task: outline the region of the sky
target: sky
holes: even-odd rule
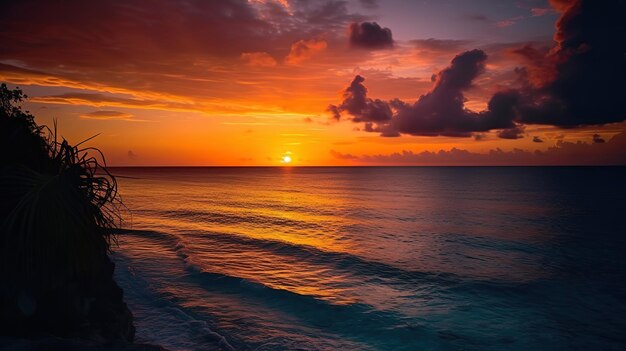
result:
[[[36,116],[37,123],[51,125],[56,118],[61,135],[74,144],[97,134],[89,143],[103,151],[110,166],[213,166],[301,165],[469,165],[626,164],[625,41],[617,34],[623,32],[625,0],[588,1],[584,0],[421,0],[353,0],[347,1],[263,0],[177,1],[155,0],[106,1],[24,1],[0,2],[0,81],[19,87],[30,97],[23,107]]]

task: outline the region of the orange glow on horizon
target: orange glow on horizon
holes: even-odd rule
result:
[[[437,6],[411,2],[376,9],[377,23],[393,33],[393,46],[355,47],[349,33],[354,18],[372,18],[352,1],[333,9],[324,2],[293,2],[282,0],[250,0],[242,2],[159,3],[138,10],[147,21],[130,21],[124,4],[109,2],[68,7],[45,3],[31,8],[28,3],[14,2],[16,9],[3,23],[6,33],[0,61],[0,81],[22,88],[30,99],[23,106],[34,115],[38,124],[51,126],[58,118],[60,134],[74,144],[99,133],[88,145],[102,149],[110,166],[292,166],[474,164],[462,156],[469,153],[472,161],[492,154],[506,165],[502,152],[508,152],[519,163],[543,162],[538,154],[567,145],[572,149],[553,159],[579,164],[581,155],[599,154],[585,160],[603,159],[605,163],[624,163],[622,141],[626,138],[626,122],[596,123],[566,129],[550,124],[526,125],[516,138],[501,139],[493,125],[466,131],[425,121],[426,130],[385,133],[373,123],[358,118],[346,110],[338,121],[328,106],[341,105],[348,87],[358,74],[365,79],[366,101],[380,101],[397,117],[393,101],[411,105],[435,88],[437,74],[449,67],[456,56],[471,50],[482,50],[486,56],[485,71],[472,78],[471,85],[462,91],[463,108],[477,113],[487,110],[490,99],[498,91],[515,87],[519,79],[516,68],[529,66],[516,51],[522,43],[554,35],[556,21],[566,9],[553,2],[558,11],[544,11],[541,16],[545,23],[537,28],[538,15],[517,21],[507,28],[522,26],[527,30],[483,32],[463,20],[439,26],[414,26],[412,22],[397,20],[408,12],[438,19],[442,15],[428,12]],[[310,22],[309,14],[333,10],[334,16],[319,16],[319,22]],[[217,19],[195,22],[203,16],[187,16],[191,13],[204,13]],[[552,39],[537,43],[537,47],[554,47]],[[88,17],[100,12],[111,14],[114,18]],[[423,7],[422,11],[392,11],[394,9]],[[515,5],[509,11],[529,12]],[[86,35],[76,35],[76,28],[84,28]],[[75,12],[76,16],[63,16],[64,11]],[[611,146],[595,145],[601,139]],[[107,35],[101,35],[103,27],[108,29]],[[147,23],[162,23],[157,28]],[[286,160],[285,150],[292,152]],[[540,56],[541,51],[528,51]]]

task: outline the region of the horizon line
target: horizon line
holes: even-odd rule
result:
[[[375,168],[390,167],[399,168],[422,167],[626,167],[626,164],[542,164],[534,165],[522,164],[500,165],[491,165],[487,164],[481,165],[473,165],[453,164],[451,165],[293,165],[289,166],[279,165],[141,165],[105,166],[109,169],[118,168],[283,168],[287,169],[294,168]]]

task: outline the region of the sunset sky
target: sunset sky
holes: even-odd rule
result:
[[[30,97],[24,107],[36,116],[37,123],[50,125],[56,117],[62,135],[74,143],[100,133],[90,144],[103,150],[110,165],[282,165],[289,155],[292,165],[584,164],[626,164],[626,110],[624,102],[624,40],[610,40],[622,27],[624,1],[511,0],[333,1],[275,0],[170,1],[22,1],[2,2],[0,6],[0,81],[19,87]]]

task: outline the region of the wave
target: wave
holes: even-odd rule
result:
[[[336,269],[346,271],[356,275],[372,276],[379,278],[398,280],[403,283],[435,283],[446,286],[458,284],[467,280],[455,274],[444,272],[434,272],[412,271],[407,270],[381,262],[368,260],[348,253],[328,251],[307,245],[297,244],[277,240],[253,238],[239,235],[205,231],[189,230],[184,234],[188,238],[192,237],[200,239],[205,238],[208,233],[212,239],[243,247],[247,246],[285,256],[289,256],[312,263],[326,266],[331,265]],[[166,242],[180,254],[184,255],[186,259],[192,259],[186,252],[181,240],[173,234],[158,231],[121,229],[114,233],[145,236]]]
[[[170,316],[176,321],[165,327],[177,329],[174,332],[166,333],[161,326],[146,326],[140,330],[140,336],[143,334],[153,341],[160,343],[170,343],[170,347],[181,347],[179,339],[183,331],[176,328],[180,328],[192,330],[194,335],[203,336],[210,341],[210,345],[216,345],[226,351],[234,351],[236,350],[229,342],[225,336],[215,331],[203,320],[198,319],[191,314],[187,309],[178,305],[174,302],[163,296],[151,288],[151,284],[145,280],[132,269],[127,258],[122,255],[117,254],[113,256],[118,266],[116,270],[116,278],[124,287],[125,298],[129,304],[146,304],[150,305],[149,312],[158,314],[158,320],[162,322],[169,320],[164,316]],[[162,340],[167,335],[175,340]]]
[[[269,286],[258,281],[229,274],[204,271],[194,260],[194,254],[184,243],[189,240],[211,239],[242,247],[242,252],[248,246],[281,255],[285,255],[316,264],[330,266],[332,270],[343,270],[355,275],[355,279],[365,282],[364,289],[369,284],[380,284],[382,278],[386,284],[410,285],[411,290],[417,289],[428,298],[424,308],[435,308],[447,294],[451,296],[459,294],[481,299],[513,299],[519,303],[524,303],[515,297],[531,295],[539,282],[519,284],[479,280],[448,273],[409,271],[383,263],[369,260],[347,253],[331,252],[308,246],[273,240],[251,238],[237,235],[202,231],[187,231],[181,236],[164,232],[145,230],[117,230],[115,234],[143,237],[156,240],[168,248],[184,262],[185,281],[193,284],[210,293],[233,295],[248,302],[276,309],[297,317],[307,324],[376,346],[389,340],[403,340],[415,345],[438,337],[433,329],[419,321],[392,310],[380,310],[366,303],[339,304],[312,296]],[[435,295],[429,295],[431,290]]]
[[[160,211],[143,211],[146,212],[154,212],[160,216],[196,221],[200,220],[206,222],[215,223],[225,225],[234,225],[246,224],[258,226],[274,226],[324,231],[326,227],[313,222],[290,219],[271,216],[257,215],[241,215],[234,213],[206,212],[187,210],[162,210]]]
[[[532,289],[533,285],[540,284],[540,280],[515,282],[507,280],[485,279],[463,276],[448,272],[437,272],[408,270],[381,262],[366,259],[349,253],[328,251],[308,245],[298,244],[277,240],[254,238],[241,235],[208,231],[188,230],[184,232],[186,238],[206,239],[209,234],[211,239],[241,247],[249,247],[266,251],[279,255],[292,257],[315,265],[330,266],[334,269],[343,271],[366,279],[387,279],[388,283],[409,284],[431,286],[436,285],[438,291],[453,290],[461,290],[478,293],[487,292],[496,292],[509,293]],[[166,242],[184,259],[190,268],[199,267],[193,261],[193,256],[189,255],[180,238],[173,234],[158,231],[121,229],[115,231],[115,233],[141,236],[145,236]]]
[[[372,306],[364,303],[336,304],[311,296],[269,286],[257,281],[226,274],[204,271],[197,265],[193,263],[193,259],[186,247],[177,237],[160,232],[148,231],[118,231],[117,234],[128,234],[157,239],[167,244],[185,263],[184,267],[188,274],[185,280],[194,284],[209,292],[231,295],[236,295],[243,299],[282,311],[295,316],[312,326],[332,330],[332,332],[359,338],[368,338],[370,333],[375,332],[386,336],[382,339],[414,340],[430,337],[425,334],[416,333],[415,327],[406,323],[404,315],[391,311],[378,310]],[[170,309],[175,308],[180,309],[181,313],[185,314],[184,309],[175,306],[170,302],[166,301],[158,303]]]

